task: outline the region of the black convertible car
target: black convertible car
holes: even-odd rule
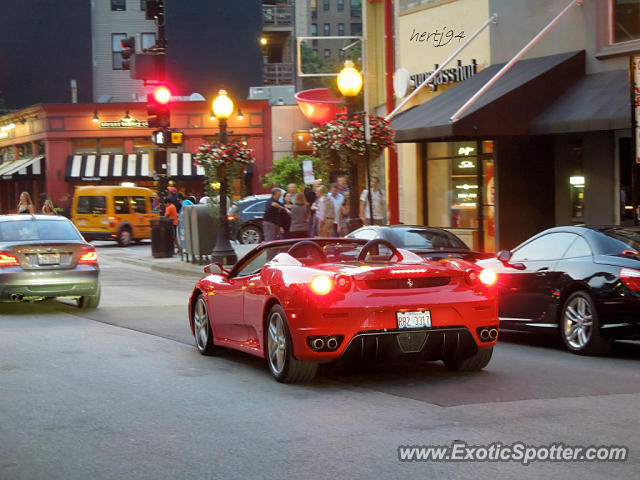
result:
[[[494,257],[494,254],[472,251],[462,240],[452,233],[443,229],[424,226],[401,225],[381,226],[370,225],[362,227],[348,234],[345,238],[353,238],[370,240],[375,239],[383,239],[388,241],[398,248],[406,249],[418,254],[429,260],[435,260],[443,258],[460,258],[474,262],[481,259]]]
[[[573,226],[554,228],[541,232],[510,251],[501,251],[496,258],[477,262],[484,267],[494,269],[498,274],[499,298],[499,313],[501,328],[517,330],[541,330],[558,331],[569,351],[581,354],[604,354],[615,339],[640,339],[640,228],[613,226]]]

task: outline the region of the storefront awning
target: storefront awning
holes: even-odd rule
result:
[[[529,133],[530,122],[539,115],[583,76],[585,72],[585,52],[581,51],[523,60],[518,62],[509,70],[454,123],[449,120],[453,114],[502,68],[503,64],[492,65],[461,83],[445,91],[434,98],[397,115],[392,121],[392,126],[396,130],[395,141],[399,143],[404,142],[417,142],[430,139],[458,137],[490,137],[502,135],[525,135]]]
[[[150,174],[148,156],[148,154],[105,154],[101,155],[70,155],[67,160],[65,180],[97,181],[102,180],[139,179],[149,178]]]
[[[579,81],[532,122],[530,132],[534,134],[553,134],[624,129],[631,128],[631,109],[629,75],[627,70],[616,70],[607,72],[586,75]]]
[[[105,154],[101,155],[72,155],[68,157],[66,168],[66,181],[82,181],[150,179],[153,169],[148,154]],[[202,167],[193,165],[192,155],[188,153],[170,153],[168,157],[167,172],[170,177],[181,179],[199,178],[205,174]]]
[[[44,170],[43,167],[44,155],[38,156],[26,159],[20,159],[0,165],[0,178],[4,180],[25,178],[23,179],[32,178],[42,175]]]
[[[170,153],[169,156],[167,168],[168,172],[167,172],[170,177],[174,177],[188,179],[200,178],[204,176],[204,168],[198,165],[194,165],[194,161],[191,153]]]

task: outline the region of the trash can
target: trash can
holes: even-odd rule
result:
[[[151,238],[152,256],[155,258],[165,258],[173,256],[173,248],[174,244],[173,237],[173,219],[166,217],[161,217],[159,218],[150,220],[151,232]]]

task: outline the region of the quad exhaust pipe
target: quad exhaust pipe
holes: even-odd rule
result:
[[[10,295],[10,300],[13,301],[20,301],[23,299],[24,295],[23,293],[14,293]]]
[[[485,328],[483,328],[480,332],[479,337],[480,335],[481,340],[488,340],[489,338],[489,329]]]
[[[321,338],[317,338],[312,341],[312,345],[313,349],[318,350],[320,350],[324,348],[325,343],[323,339]]]
[[[491,340],[495,340],[498,336],[498,330],[495,328],[493,328],[489,330],[489,337]]]

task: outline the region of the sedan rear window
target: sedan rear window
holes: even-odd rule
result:
[[[610,238],[616,252],[617,253],[627,250],[640,251],[640,232],[621,228],[614,228],[610,229],[605,229],[601,232]]]
[[[0,242],[7,242],[34,241],[47,240],[76,241],[82,238],[71,223],[66,221],[46,220],[19,220],[15,221],[10,221],[0,222]]]

